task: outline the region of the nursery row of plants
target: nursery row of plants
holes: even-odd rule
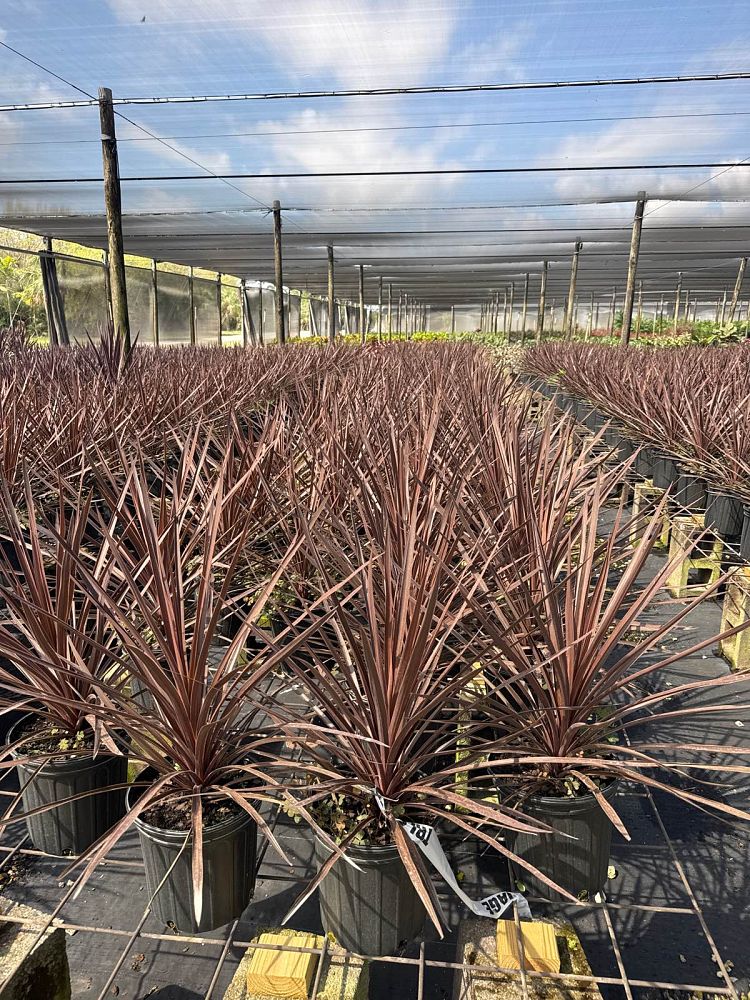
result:
[[[156,914],[184,931],[206,930],[233,920],[252,900],[258,832],[285,858],[270,817],[280,808],[314,836],[318,875],[299,889],[299,904],[317,890],[323,924],[346,948],[383,955],[418,934],[427,916],[441,933],[445,922],[435,884],[410,823],[459,833],[501,854],[533,894],[571,899],[603,889],[613,828],[628,838],[621,802],[632,784],[668,791],[687,804],[747,819],[693,768],[694,756],[725,774],[745,769],[725,762],[720,746],[667,742],[654,727],[725,710],[705,697],[739,676],[662,686],[663,672],[685,653],[651,656],[714,586],[644,634],[635,627],[660,595],[668,564],[644,584],[643,569],[660,531],[663,502],[638,525],[639,542],[620,495],[634,465],[547,406],[537,412],[524,385],[475,344],[407,344],[226,351],[208,348],[134,351],[123,372],[116,341],[52,352],[19,348],[0,357],[0,601],[0,704],[13,720],[2,756],[3,773],[17,773],[20,791],[7,797],[2,827],[24,819],[34,847],[50,854],[71,854],[69,869],[82,886],[123,836],[137,829]],[[623,401],[614,414],[626,421],[626,385],[650,392],[640,368],[626,378],[606,353],[567,348],[566,388],[585,384],[589,400]],[[726,395],[740,389],[741,354],[722,353],[713,373]],[[701,370],[713,363],[688,353],[662,367],[661,382]],[[563,354],[538,349],[528,364],[560,377]],[[701,635],[688,654],[710,646],[717,637]],[[710,417],[695,404],[691,425]]]
[[[547,394],[558,393],[561,402],[594,430],[607,426],[606,438],[624,458],[640,448],[635,467],[661,489],[670,489],[673,500],[695,514],[705,514],[705,525],[740,545],[744,560],[750,560],[750,377],[748,344],[714,350],[688,347],[636,352],[598,346],[546,343],[528,351],[522,361],[523,370],[543,377]]]

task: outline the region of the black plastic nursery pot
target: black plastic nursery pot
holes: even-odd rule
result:
[[[739,538],[743,529],[743,504],[739,499],[731,495],[708,488],[705,518],[705,526],[724,538]]]
[[[705,512],[707,500],[707,486],[703,479],[689,472],[681,470],[676,485],[673,496],[674,503],[695,513]]]
[[[636,456],[634,465],[636,474],[644,480],[651,479],[654,471],[655,458],[651,449],[647,446],[642,446]]]
[[[358,865],[360,870],[340,859],[320,885],[318,891],[322,924],[326,932],[330,932],[343,947],[356,953],[375,956],[393,954],[403,942],[410,942],[421,932],[426,914],[424,908],[394,845],[347,848],[347,856]],[[315,857],[320,867],[328,858],[331,850],[315,837]]]
[[[80,854],[109,830],[125,814],[125,789],[112,789],[114,785],[124,785],[127,779],[127,757],[110,754],[102,748],[96,758],[88,752],[39,765],[32,762],[15,764],[19,781],[24,790],[22,794],[22,808],[24,812],[59,802],[75,795],[84,794],[83,798],[63,804],[26,819],[27,829],[34,848],[47,854],[59,856]],[[33,716],[25,714],[9,731],[6,743],[13,743],[18,739],[23,728]],[[24,755],[14,752],[13,757]]]
[[[740,544],[740,556],[743,561],[750,563],[750,505],[743,505],[743,521]]]
[[[257,846],[257,824],[247,813],[242,811],[215,825],[203,826],[203,859],[204,873],[201,920],[196,922],[193,903],[191,842],[185,845],[186,831],[162,829],[137,818],[134,824],[138,832],[145,866],[147,891],[150,899],[156,891],[151,910],[162,923],[173,925],[182,932],[195,933],[213,930],[239,917],[248,905],[254,893]],[[130,809],[144,789],[128,790],[127,804]]]
[[[660,489],[665,490],[672,488],[679,478],[680,474],[680,470],[677,461],[673,458],[664,454],[657,454],[655,458],[652,477],[654,486]]]
[[[575,797],[536,796],[526,800],[520,808],[525,815],[543,821],[555,829],[556,833],[536,835],[518,832],[514,837],[512,850],[518,857],[530,863],[576,897],[588,892],[589,897],[602,890],[607,879],[612,835],[612,824],[592,794]],[[515,879],[525,884],[531,895],[551,899],[560,899],[560,895],[524,868],[512,862],[511,868]],[[617,782],[612,782],[601,790],[607,801],[611,802],[617,792]]]

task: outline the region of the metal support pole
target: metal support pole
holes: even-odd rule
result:
[[[723,293],[721,305],[721,309],[719,321],[720,325],[723,326],[726,320],[727,296],[727,289],[725,286]]]
[[[613,335],[615,326],[615,318],[617,294],[616,295],[616,288],[613,290],[611,302],[609,322],[609,335]]]
[[[358,265],[359,291],[359,316],[360,338],[362,344],[366,343],[366,329],[365,312],[364,289],[364,269],[362,264]]]
[[[216,280],[216,299],[218,318],[218,345],[222,347],[222,338],[223,334],[222,325],[222,284],[221,280],[222,276],[220,273],[217,273]]]
[[[189,266],[188,279],[189,319],[189,343],[194,346],[196,342],[196,313],[194,291],[194,270],[192,265]]]
[[[336,335],[335,293],[334,284],[334,252],[333,248],[330,244],[327,248],[328,266],[328,340],[331,345],[335,343]]]
[[[121,195],[116,134],[111,89],[102,87],[98,91],[103,165],[104,195],[107,222],[108,266],[111,308],[115,334],[122,337],[123,345],[122,363],[126,361],[131,349],[131,342],[127,298],[121,212]]]
[[[570,339],[572,335],[573,312],[576,294],[577,277],[579,264],[579,259],[582,246],[582,242],[578,240],[574,243],[574,248],[571,265],[569,288],[563,327],[563,335],[565,339]]]
[[[622,345],[626,345],[630,342],[632,318],[639,253],[646,196],[644,191],[638,193],[632,229],[625,296],[623,308],[623,318],[620,337]]]
[[[383,299],[383,280],[381,275],[378,282],[378,307],[377,330],[378,341],[382,341],[382,321]]]
[[[524,277],[524,290],[521,320],[521,344],[523,345],[525,341],[528,306],[529,288],[529,273],[526,273]]]
[[[388,333],[388,340],[392,341],[392,283],[388,282],[387,299],[387,311],[388,319],[387,323]]]
[[[276,322],[276,340],[279,345],[284,345],[286,341],[285,316],[284,309],[283,282],[282,245],[281,231],[282,226],[280,201],[274,200],[273,205],[274,239],[275,296]]]
[[[592,290],[590,298],[590,302],[589,315],[587,329],[585,336],[585,340],[589,340],[593,332],[594,312],[594,293]]]
[[[726,321],[730,323],[734,321],[735,313],[739,299],[747,264],[747,257],[743,257],[740,261],[734,289]]]
[[[676,336],[679,321],[681,300],[682,280],[682,272],[678,272],[678,276],[675,297],[675,302],[673,320],[673,332]]]
[[[537,323],[535,340],[537,344],[541,343],[544,330],[544,325],[545,303],[548,269],[548,263],[545,259],[542,266],[538,311]]]
[[[152,258],[151,267],[152,288],[151,311],[152,339],[155,346],[159,346],[159,323],[158,300],[158,278],[157,261]],[[192,300],[191,302],[191,314],[192,312]],[[192,287],[192,280],[189,285]]]
[[[451,305],[451,310],[450,331],[451,335],[455,337],[455,305]]]
[[[638,281],[638,292],[637,309],[635,333],[636,339],[640,336],[642,323],[643,303],[643,281]]]

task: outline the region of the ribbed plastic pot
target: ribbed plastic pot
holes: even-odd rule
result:
[[[193,904],[191,843],[185,846],[185,831],[161,829],[137,818],[134,824],[138,832],[145,865],[147,891],[150,898],[164,879],[152,905],[153,912],[163,924],[173,924],[182,932],[195,933],[213,930],[239,917],[246,908],[254,894],[257,841],[257,824],[244,810],[219,824],[203,827],[203,854],[204,876],[201,921],[196,922]],[[128,808],[132,807],[142,789],[128,791]]]
[[[743,504],[743,521],[740,544],[740,558],[745,562],[750,563],[750,506]]]
[[[22,798],[22,809],[28,811],[83,793],[93,793],[26,819],[26,826],[34,848],[47,854],[59,856],[81,853],[102,836],[125,814],[125,789],[100,791],[127,781],[127,757],[106,754],[103,750],[95,759],[91,753],[47,763],[42,766],[32,763],[16,763],[20,785],[26,785]],[[32,716],[24,715],[9,731],[6,743],[16,742],[24,726]]]
[[[585,423],[588,429],[594,433],[599,432],[607,421],[604,415],[593,406],[585,418]]]
[[[679,477],[680,471],[677,463],[671,456],[661,454],[657,455],[653,470],[653,483],[655,487],[665,490],[670,489]]]
[[[331,932],[342,946],[356,953],[375,956],[393,954],[403,942],[410,942],[421,932],[425,917],[425,910],[394,845],[348,848],[347,855],[359,866],[361,872],[340,859],[318,889],[322,925],[326,932]],[[320,867],[330,856],[330,850],[315,838],[315,857]]]
[[[615,448],[618,460],[623,462],[631,458],[636,449],[635,443],[627,437],[621,435],[616,443]]]
[[[700,513],[705,511],[707,499],[707,488],[704,480],[690,473],[681,471],[679,475],[673,497],[675,503],[695,513]]]
[[[520,808],[527,816],[544,821],[555,830],[554,834],[534,835],[519,832],[515,835],[512,849],[519,857],[533,865],[576,897],[585,891],[591,896],[602,890],[607,879],[612,833],[612,825],[592,794],[574,798],[540,796],[529,798]],[[511,863],[514,878],[523,882],[531,894],[550,899],[557,899],[561,896],[521,866]],[[601,791],[610,803],[617,792],[617,782],[612,782]]]
[[[644,480],[652,478],[654,466],[654,456],[652,450],[646,446],[642,446],[637,455],[635,461],[635,473]]]
[[[742,532],[744,519],[742,502],[736,497],[707,488],[707,502],[705,518],[705,526],[725,538],[737,538]]]

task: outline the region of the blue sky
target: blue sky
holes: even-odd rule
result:
[[[724,72],[746,68],[750,44],[750,9],[746,2],[583,0],[538,0],[530,2],[456,2],[452,0],[190,0],[5,0],[0,13],[0,38],[90,93],[104,83],[118,96],[179,95]],[[259,102],[129,108],[129,117],[170,142],[171,151],[123,122],[118,122],[122,174],[202,173],[187,157],[218,173],[492,166],[733,160],[750,156],[750,81],[724,83],[507,93]],[[611,224],[629,219],[635,192],[646,187],[652,198],[677,199],[697,184],[706,204],[652,203],[653,221],[730,217],[746,211],[732,199],[747,197],[750,171],[737,169],[710,181],[716,170],[517,175],[239,181],[236,191],[219,182],[125,185],[125,211],[241,211],[279,196],[284,205],[365,209],[399,208],[417,226],[416,207],[496,206],[481,217],[511,229],[520,222]],[[0,177],[98,175],[101,169],[96,109],[0,115]],[[76,98],[74,90],[1,48],[2,101],[27,102]],[[100,211],[99,185],[43,190],[20,187],[0,191],[0,210]],[[613,205],[571,208],[557,204],[610,197]]]

